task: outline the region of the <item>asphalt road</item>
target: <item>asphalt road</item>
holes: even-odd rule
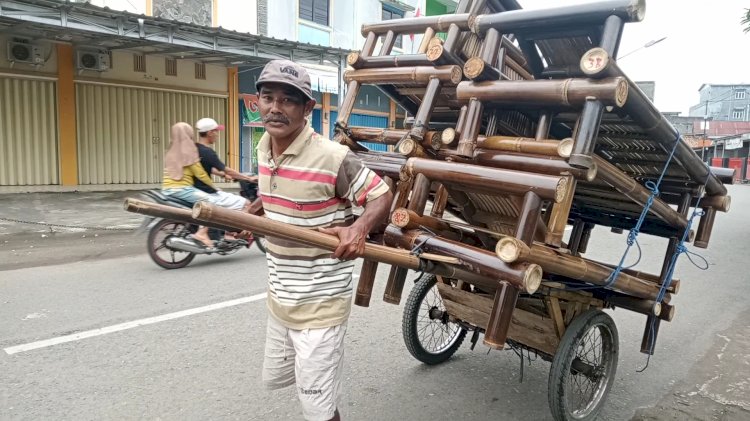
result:
[[[266,314],[264,302],[255,295],[265,292],[266,260],[255,248],[229,257],[199,257],[185,269],[166,272],[152,263],[144,252],[145,238],[117,233],[92,237],[77,234],[52,238],[7,238],[0,241],[0,345],[0,399],[0,419],[154,419],[175,420],[198,419],[275,420],[302,419],[294,390],[267,392],[259,382]],[[749,276],[744,262],[750,227],[746,222],[750,205],[750,188],[731,185],[732,213],[719,215],[709,250],[698,250],[711,265],[708,271],[699,271],[682,257],[676,275],[684,281],[673,301],[678,310],[674,321],[662,325],[656,352],[645,371],[646,357],[638,352],[646,317],[623,310],[612,311],[620,335],[620,358],[616,380],[601,418],[607,420],[750,419],[750,304],[746,298]],[[548,363],[540,360],[525,364],[521,383],[519,358],[510,351],[489,351],[480,343],[473,352],[465,344],[449,362],[430,368],[411,358],[403,343],[401,329],[402,306],[387,305],[380,300],[388,269],[381,266],[371,308],[354,307],[347,337],[346,394],[341,412],[346,420],[551,420],[547,402]],[[596,229],[587,257],[616,263],[625,247],[625,236]],[[128,329],[10,354],[16,346],[113,326]],[[666,241],[642,235],[644,255],[639,268],[657,273]],[[197,308],[207,311],[181,317],[174,313]],[[230,305],[247,296],[253,301]],[[226,307],[209,309],[203,307],[220,303]]]

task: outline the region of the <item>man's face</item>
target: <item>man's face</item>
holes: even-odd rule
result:
[[[272,83],[266,83],[261,86],[258,103],[265,130],[274,138],[285,138],[294,134],[303,128],[306,123],[305,117],[312,111],[315,104],[315,100],[309,100],[295,89],[282,84]]]
[[[220,135],[220,131],[217,129],[208,132],[207,135],[209,142],[212,144],[216,143],[219,139]]]

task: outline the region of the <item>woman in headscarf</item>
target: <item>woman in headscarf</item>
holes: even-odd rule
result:
[[[193,204],[197,202],[210,199],[209,194],[194,187],[194,181],[196,177],[209,186],[214,187],[213,182],[201,165],[198,150],[194,140],[194,134],[192,126],[182,121],[173,125],[171,129],[170,143],[165,155],[165,164],[162,187],[162,191],[165,195],[178,198]],[[208,247],[212,247],[213,243],[208,234],[208,227],[202,227],[192,236]]]

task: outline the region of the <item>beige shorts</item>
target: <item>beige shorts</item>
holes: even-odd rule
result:
[[[344,351],[343,343],[346,330],[346,323],[328,328],[296,330],[286,328],[273,317],[269,315],[267,325],[266,345],[262,376],[265,386],[270,389],[277,389],[296,384],[298,397],[302,405],[303,415],[307,421],[326,421],[332,419],[341,399],[341,381]]]

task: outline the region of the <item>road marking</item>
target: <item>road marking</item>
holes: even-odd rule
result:
[[[249,296],[196,308],[156,316],[132,321],[96,329],[85,331],[63,336],[9,347],[3,350],[10,355],[18,353],[47,347],[55,345],[121,331],[133,328],[157,323],[211,311],[230,307],[261,300],[266,298],[266,292]]]

